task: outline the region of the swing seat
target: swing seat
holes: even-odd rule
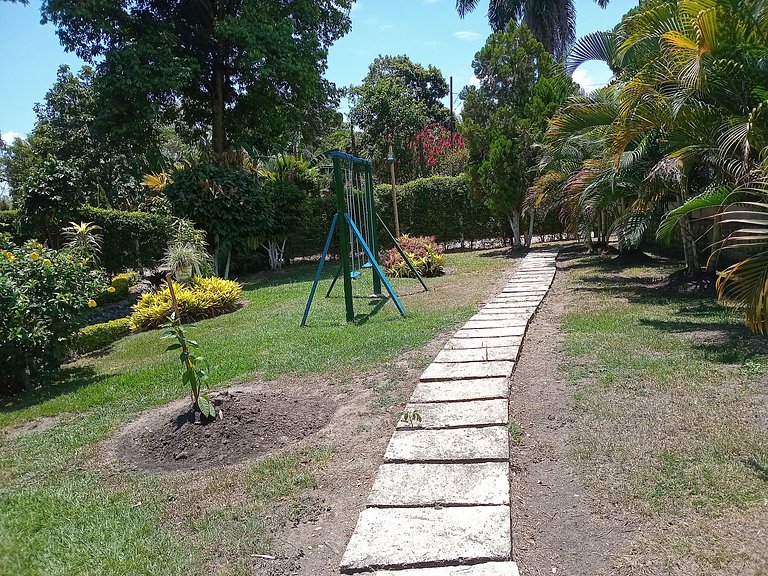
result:
[[[350,276],[353,281],[362,275],[362,272],[355,270],[357,271],[354,271],[350,272]]]
[[[362,268],[367,269],[373,268],[372,267],[372,265],[370,261],[369,261],[362,265]]]

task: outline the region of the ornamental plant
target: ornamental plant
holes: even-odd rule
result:
[[[19,246],[12,242],[8,235],[0,235],[0,339],[0,388],[9,393],[16,393],[43,381],[44,377],[57,369],[77,335],[81,318],[88,307],[97,305],[91,296],[104,287],[105,279],[99,271],[91,269],[87,262],[68,250],[53,250],[31,241]]]
[[[432,277],[442,274],[445,262],[445,257],[442,249],[437,243],[434,236],[412,237],[404,234],[397,240],[401,247],[421,276]],[[416,277],[395,247],[380,254],[380,260],[387,275],[396,278],[411,278]]]

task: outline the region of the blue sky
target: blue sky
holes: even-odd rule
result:
[[[338,85],[358,84],[366,74],[368,66],[377,55],[407,54],[411,59],[424,65],[435,64],[448,77],[453,75],[455,93],[472,81],[472,59],[490,33],[485,16],[487,1],[482,2],[478,9],[463,20],[457,17],[454,0],[358,0],[352,11],[352,31],[332,47],[329,56],[327,77]],[[55,79],[58,65],[67,63],[76,71],[82,64],[75,55],[65,53],[51,25],[41,26],[39,12],[40,0],[32,0],[27,7],[0,1],[0,135],[7,141],[16,135],[26,135],[35,123],[33,104],[41,101]],[[612,0],[607,10],[600,10],[592,0],[575,0],[578,12],[577,31],[579,35],[589,32],[613,27],[627,10],[637,5],[637,0]],[[596,63],[588,63],[575,72],[574,78],[588,89],[607,83],[610,75],[606,67]]]

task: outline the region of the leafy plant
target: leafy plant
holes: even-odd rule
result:
[[[160,264],[163,269],[171,272],[176,280],[183,283],[189,282],[192,278],[193,273],[200,275],[202,270],[206,268],[210,263],[210,256],[205,252],[201,252],[199,248],[191,244],[185,243],[171,243],[166,250],[164,257]]]
[[[242,294],[242,286],[236,282],[215,277],[203,278],[195,276],[187,286],[175,282],[173,286],[178,308],[177,317],[183,322],[192,322],[225,314],[236,310]],[[161,326],[174,310],[173,301],[168,285],[153,293],[145,293],[134,306],[130,321],[133,332],[140,332]]]
[[[124,300],[129,297],[130,291],[130,287],[136,284],[139,280],[139,275],[134,271],[130,271],[121,274],[115,275],[106,290],[101,291],[94,296],[95,301],[100,305],[112,302],[118,302]]]
[[[422,417],[419,411],[414,409],[415,410],[404,410],[401,416],[401,421],[408,424],[411,427],[418,425],[422,422]]]
[[[193,405],[197,407],[205,418],[215,419],[216,414],[215,409],[208,396],[208,388],[206,383],[208,375],[208,369],[203,367],[205,358],[197,354],[200,345],[194,340],[188,337],[180,320],[173,311],[168,318],[168,323],[163,326],[166,330],[162,338],[176,341],[167,347],[166,351],[179,351],[179,358],[182,365],[182,382],[190,388]],[[171,285],[171,294],[173,294],[173,289]]]
[[[70,222],[70,225],[62,230],[62,235],[64,239],[64,245],[68,247],[85,259],[98,263],[101,255],[101,246],[103,241],[103,237],[100,233],[101,227],[91,222],[81,222],[80,223]]]
[[[67,250],[52,250],[32,241],[18,247],[6,236],[0,235],[0,338],[0,383],[6,384],[8,391],[15,392],[42,381],[45,373],[55,370],[66,356],[70,346],[77,335],[80,322],[85,310],[97,305],[91,296],[106,284],[101,273],[91,269],[84,260]]]
[[[420,275],[427,277],[434,277],[442,273],[445,263],[445,259],[442,248],[436,242],[434,236],[424,237],[412,237],[404,234],[399,240],[400,245]],[[381,261],[387,275],[399,278],[415,277],[406,262],[395,247],[381,254]]]

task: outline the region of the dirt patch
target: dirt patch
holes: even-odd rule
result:
[[[220,467],[259,457],[296,442],[312,434],[324,426],[333,412],[333,404],[327,400],[304,395],[269,392],[242,387],[235,387],[212,394],[211,398],[221,415],[221,419],[201,423],[199,418],[190,408],[190,401],[185,399],[146,413],[126,427],[115,440],[113,456],[141,469],[163,472]]]
[[[30,432],[40,432],[52,427],[61,422],[61,417],[57,416],[53,417],[42,417],[20,425],[12,427],[3,431],[9,440]]]
[[[566,273],[559,270],[549,293],[528,329],[520,357],[513,374],[510,419],[522,428],[522,442],[512,448],[511,464],[512,468],[511,489],[512,505],[513,554],[522,574],[530,576],[559,574],[593,576],[611,573],[611,565],[616,552],[628,546],[637,534],[638,527],[627,518],[599,513],[597,498],[586,490],[568,460],[569,439],[574,430],[575,415],[572,398],[573,392],[560,368],[563,360],[562,335],[559,330],[560,320],[568,310],[578,309],[583,298],[567,287]]]

